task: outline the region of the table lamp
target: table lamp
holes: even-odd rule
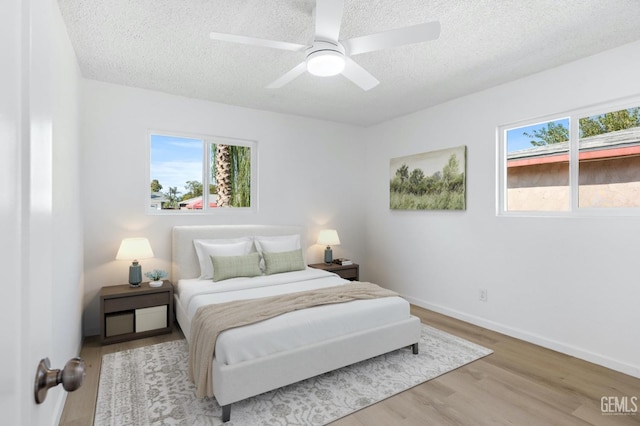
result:
[[[147,238],[125,238],[122,241],[116,256],[116,260],[131,260],[133,261],[129,268],[129,283],[131,287],[139,287],[142,280],[142,275],[141,266],[138,261],[138,259],[152,258],[154,255],[148,240]]]
[[[324,260],[325,264],[331,264],[333,260],[331,245],[339,245],[340,241],[336,229],[324,229],[326,230],[321,230],[318,236],[318,244],[326,245],[326,248],[324,252]]]

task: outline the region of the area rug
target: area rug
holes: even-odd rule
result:
[[[230,426],[277,425],[323,425],[490,354],[491,350],[423,324],[418,356],[414,355],[409,347],[402,349],[232,404]],[[194,385],[189,381],[187,373],[188,348],[185,339],[109,354],[103,355],[94,425],[99,426],[196,425],[220,425],[222,411],[214,398],[196,399]]]

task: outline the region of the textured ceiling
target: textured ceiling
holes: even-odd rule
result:
[[[304,60],[304,53],[284,51],[211,40],[208,35],[212,31],[311,45],[314,29],[314,0],[58,0],[82,73],[86,78],[245,107],[295,114],[366,126],[419,110],[640,39],[640,0],[345,0],[340,40],[430,21],[440,21],[442,30],[438,40],[354,56],[354,60],[376,77],[381,83],[370,91],[363,91],[341,75],[325,78],[304,74],[281,89],[265,89],[267,85]]]

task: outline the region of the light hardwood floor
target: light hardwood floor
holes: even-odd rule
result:
[[[640,409],[640,380],[599,366],[417,307],[412,307],[412,313],[420,318],[424,323],[492,349],[493,354],[334,422],[334,426],[412,425],[640,425],[640,411],[635,415],[603,415],[601,411],[601,397],[637,397]],[[68,395],[60,425],[91,425],[93,421],[101,358],[104,354],[167,341],[184,337],[178,329],[170,334],[118,344],[101,346],[96,338],[88,338],[82,348],[81,356],[87,364],[87,378],[81,389]]]

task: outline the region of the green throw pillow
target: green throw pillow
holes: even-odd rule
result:
[[[233,256],[210,256],[213,264],[213,280],[215,282],[238,277],[252,277],[262,275],[262,272],[259,265],[260,261],[260,255],[256,252],[247,255]]]
[[[284,252],[275,252],[271,253],[267,252],[262,252],[265,265],[265,274],[268,275],[285,272],[304,270],[305,266],[301,249]]]

